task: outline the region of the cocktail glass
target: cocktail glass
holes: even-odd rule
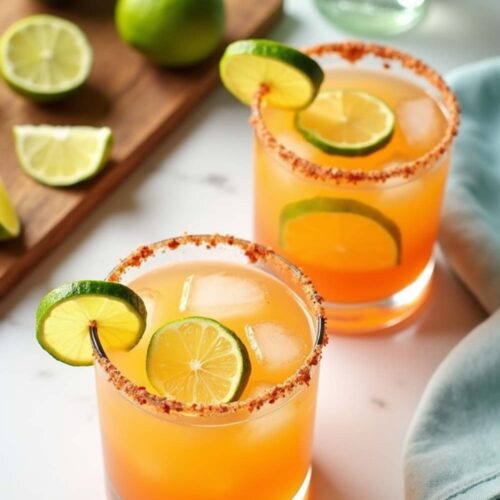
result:
[[[440,75],[420,60],[392,48],[359,42],[348,42],[312,46],[304,52],[317,59],[326,71],[322,88],[340,87],[366,90],[386,102],[405,121],[397,122],[392,140],[380,150],[363,156],[350,157],[330,156],[314,149],[294,128],[294,112],[274,109],[265,106],[265,86],[257,93],[252,109],[252,123],[255,135],[255,239],[274,248],[307,272],[324,298],[329,326],[337,333],[357,333],[377,330],[397,323],[410,315],[423,301],[428,290],[434,264],[433,250],[437,235],[442,198],[450,160],[452,143],[458,129],[459,109],[456,98]]]
[[[108,496],[112,500],[209,499],[237,499],[306,498],[311,472],[311,452],[319,366],[322,347],[326,342],[321,300],[310,282],[301,271],[267,248],[231,237],[213,236],[182,236],[140,248],[125,259],[108,276],[107,280],[128,283],[140,274],[163,265],[182,262],[216,261],[254,266],[280,280],[299,297],[310,318],[313,348],[297,371],[288,379],[249,399],[225,404],[206,406],[170,400],[150,393],[123,375],[94,340],[96,379]]]

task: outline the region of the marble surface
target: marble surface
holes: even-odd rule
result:
[[[5,500],[103,500],[102,465],[92,369],[75,369],[56,362],[38,347],[34,339],[34,311],[39,298],[54,285],[74,279],[103,277],[120,257],[139,244],[183,232],[228,232],[251,238],[251,134],[247,121],[249,112],[219,88],[154,154],[148,163],[136,173],[0,304],[0,381],[3,399],[0,405],[0,499]],[[416,319],[390,336],[366,338],[334,338],[323,361],[314,455],[313,497],[322,500],[398,500],[403,498],[400,458],[405,431],[427,380],[446,353],[484,317],[475,301],[450,272],[440,256],[431,297]],[[428,17],[416,30],[388,41],[421,57],[443,72],[467,62],[497,54],[500,43],[497,0],[483,0],[480,4],[466,0],[433,0]],[[319,16],[309,0],[286,1],[286,16],[271,34],[275,38],[298,45],[353,38],[332,27]]]

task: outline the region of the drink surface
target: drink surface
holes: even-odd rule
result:
[[[145,386],[151,393],[157,393],[146,375],[146,354],[151,337],[156,330],[168,322],[191,316],[204,316],[217,320],[236,333],[248,350],[252,369],[249,381],[241,399],[251,397],[285,380],[299,368],[312,349],[313,337],[310,319],[300,299],[280,281],[263,272],[251,267],[232,263],[201,261],[197,262],[184,262],[166,265],[145,273],[128,284],[144,299],[148,312],[147,329],[139,344],[129,352],[117,351],[109,353],[110,359],[135,384]]]
[[[325,70],[325,80],[320,90],[335,88],[356,89],[366,91],[382,100],[392,109],[396,116],[396,128],[391,140],[385,147],[365,156],[352,157],[328,154],[306,141],[294,125],[295,112],[267,107],[264,113],[264,119],[268,127],[281,143],[301,157],[318,164],[346,169],[377,170],[400,163],[417,159],[434,147],[443,136],[447,125],[447,120],[436,100],[417,85],[405,79],[392,75],[388,71],[360,69],[343,69]]]

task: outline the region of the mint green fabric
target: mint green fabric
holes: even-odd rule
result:
[[[440,243],[452,268],[491,316],[460,342],[445,359],[430,380],[411,423],[407,436],[404,455],[405,493],[407,500],[483,500],[500,499],[500,309],[500,184],[500,57],[465,66],[449,75],[448,80],[458,96],[462,109],[462,126],[456,142],[444,206]]]
[[[459,136],[456,142],[444,205],[440,242],[449,262],[457,274],[470,289],[487,311],[491,313],[500,307],[500,57],[462,67],[450,74],[448,80],[458,97],[462,110],[462,121]]]

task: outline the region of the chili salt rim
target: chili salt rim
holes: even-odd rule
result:
[[[341,168],[333,166],[322,166],[299,156],[279,142],[266,126],[262,113],[262,101],[269,89],[263,84],[254,97],[250,121],[257,135],[266,148],[287,164],[293,171],[306,178],[325,181],[346,182],[354,184],[362,181],[375,182],[384,182],[391,178],[409,178],[433,164],[448,150],[458,131],[460,119],[460,108],[457,98],[440,74],[425,63],[419,59],[394,48],[371,43],[357,42],[339,42],[341,43],[320,44],[303,49],[308,56],[318,57],[334,53],[353,64],[367,55],[372,55],[385,60],[384,68],[389,70],[390,64],[386,61],[397,61],[405,68],[426,79],[432,86],[438,90],[449,115],[447,128],[444,135],[439,143],[424,155],[416,159],[384,170],[368,171]]]
[[[215,405],[190,404],[149,393],[145,387],[136,385],[125,376],[106,356],[98,353],[94,345],[93,354],[96,361],[106,373],[110,382],[114,385],[116,389],[141,406],[146,406],[162,414],[179,413],[195,414],[203,416],[234,413],[245,409],[251,412],[262,408],[266,403],[273,404],[278,400],[293,394],[298,387],[308,385],[311,379],[311,369],[320,362],[323,348],[328,342],[328,335],[325,327],[326,321],[322,304],[322,299],[307,276],[300,269],[277,254],[270,248],[228,235],[185,235],[164,240],[138,248],[116,266],[106,279],[113,282],[119,282],[124,274],[131,268],[140,266],[146,261],[157,254],[175,250],[183,245],[193,244],[197,246],[205,245],[208,250],[220,245],[237,246],[241,248],[251,264],[261,261],[269,262],[283,270],[301,287],[307,298],[307,304],[317,320],[317,334],[315,347],[298,370],[289,378],[258,397],[230,403],[223,403]]]

